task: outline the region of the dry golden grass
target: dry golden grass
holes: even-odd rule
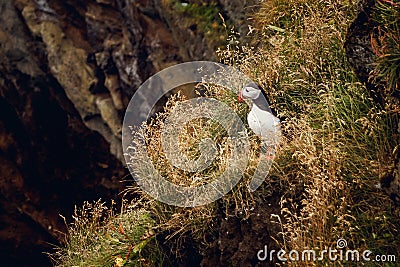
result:
[[[354,16],[356,3],[344,1],[290,1],[270,0],[264,2],[260,11],[254,18],[255,40],[250,47],[231,42],[229,49],[218,51],[225,63],[236,66],[264,87],[273,107],[286,119],[282,126],[284,137],[281,142],[276,165],[271,174],[290,185],[281,192],[281,214],[277,214],[276,223],[281,224],[283,231],[275,235],[284,249],[322,249],[335,246],[336,239],[346,238],[350,248],[370,249],[376,253],[385,253],[399,255],[399,214],[388,197],[375,187],[383,173],[389,169],[394,159],[392,152],[399,143],[399,135],[396,130],[398,115],[392,112],[393,108],[389,106],[382,110],[376,107],[364,86],[358,83],[346,60],[343,47],[346,31]],[[312,262],[293,262],[288,265],[302,266],[317,265]]]
[[[161,136],[165,121],[178,105],[186,99],[178,93],[170,98],[163,113],[158,114],[154,120],[135,134],[141,136],[135,140],[146,140],[146,149],[138,149],[131,156],[131,163],[136,175],[144,177],[148,174],[148,168],[142,162],[147,152],[154,167],[163,178],[178,185],[190,187],[200,186],[219,178],[226,168],[230,154],[230,141],[224,128],[216,122],[208,119],[196,119],[185,125],[180,133],[178,143],[162,143]],[[248,162],[243,179],[237,184],[233,190],[226,195],[219,201],[193,208],[184,208],[171,206],[154,200],[151,205],[151,211],[156,216],[158,228],[168,234],[166,239],[171,239],[170,245],[173,246],[174,252],[179,256],[180,244],[184,243],[189,237],[198,247],[201,251],[210,247],[213,240],[213,235],[216,230],[216,220],[222,214],[217,214],[218,206],[226,209],[225,216],[239,216],[245,218],[249,216],[256,200],[249,191],[249,184],[258,163],[259,151],[260,150],[258,137],[249,132],[249,137],[251,148]],[[195,172],[185,171],[171,165],[163,150],[163,146],[170,146],[177,150],[181,150],[185,155],[192,159],[196,159],[200,154],[198,149],[199,141],[209,137],[216,145],[217,154],[213,162],[204,170]],[[238,104],[236,94],[218,86],[207,84],[199,84],[202,92],[223,102],[229,104],[234,111],[244,120],[248,111],[247,105]],[[137,186],[127,187],[127,192],[136,193],[140,191]],[[184,115],[184,110],[181,116],[188,116],[189,114]],[[137,142],[137,148],[141,147]]]

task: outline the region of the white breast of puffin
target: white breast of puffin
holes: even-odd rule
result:
[[[277,124],[276,120],[277,120],[272,114],[266,111],[258,110],[257,111],[251,110],[248,115],[247,117],[249,126],[251,128],[255,134],[261,137],[264,137],[271,134],[276,132],[275,128]]]

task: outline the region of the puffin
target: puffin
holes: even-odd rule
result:
[[[280,132],[280,121],[268,105],[268,103],[263,91],[254,83],[250,83],[245,86],[239,91],[238,98],[238,102],[243,102],[247,99],[251,101],[251,109],[247,116],[247,120],[249,127],[256,135],[260,137],[262,144],[261,150],[266,154],[266,160],[271,160],[274,158],[274,154],[275,146],[279,140]]]

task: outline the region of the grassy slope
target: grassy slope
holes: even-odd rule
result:
[[[347,62],[343,47],[346,31],[355,15],[355,4],[349,1],[294,1],[270,0],[263,2],[261,11],[255,14],[251,45],[242,46],[234,37],[226,49],[219,51],[222,61],[237,67],[263,86],[269,97],[272,105],[286,120],[282,126],[285,133],[273,169],[263,187],[251,195],[247,191],[246,179],[233,191],[217,203],[194,209],[186,209],[171,207],[149,200],[142,200],[147,211],[134,211],[135,217],[127,211],[107,217],[109,221],[105,223],[90,219],[84,211],[71,227],[68,245],[59,252],[60,266],[117,266],[117,258],[129,256],[124,266],[155,265],[162,254],[153,236],[146,234],[151,228],[158,234],[169,235],[169,240],[177,246],[176,251],[185,239],[195,240],[200,250],[208,246],[210,236],[204,234],[213,232],[216,222],[216,207],[236,206],[237,212],[235,216],[251,213],[251,207],[254,201],[262,200],[268,189],[268,180],[281,181],[285,186],[273,188],[281,197],[281,209],[277,223],[281,224],[283,231],[272,233],[282,248],[301,250],[305,248],[321,249],[335,246],[336,239],[345,238],[350,249],[368,249],[377,254],[392,254],[400,256],[400,217],[390,199],[375,186],[383,174],[390,170],[393,159],[392,152],[400,142],[394,126],[398,118],[391,108],[377,108],[363,85],[359,83]],[[161,147],[157,140],[165,113],[148,128],[151,157],[167,177],[176,182],[193,180],[192,175],[169,167],[160,153]],[[215,125],[198,120],[194,126],[201,137],[215,138],[223,147],[227,144],[223,133],[214,129]],[[224,94],[217,88],[207,88],[209,93],[232,106],[240,116],[245,117],[246,107],[236,104],[234,95]],[[119,225],[121,218],[132,218],[123,221],[122,228],[138,234],[131,240],[125,238]],[[210,171],[221,172],[217,163],[213,168],[201,174],[211,177]],[[182,144],[190,144],[190,131],[183,138]],[[245,177],[249,178],[255,163],[251,162]],[[137,253],[128,253],[130,245],[137,248]],[[225,150],[221,149],[219,162],[223,162]],[[176,98],[170,101],[171,109],[180,99]],[[196,151],[188,147],[186,152],[196,155]],[[313,265],[309,262],[303,262],[296,265]],[[108,234],[114,228],[116,237]],[[149,239],[148,245],[140,242]],[[138,224],[143,218],[146,224]]]
[[[346,31],[354,16],[354,6],[345,1],[282,1],[276,0],[266,2],[256,18],[262,29],[258,32],[264,41],[248,56],[244,56],[239,65],[268,89],[267,92],[276,108],[288,119],[285,125],[287,140],[282,146],[280,157],[287,160],[277,161],[277,175],[293,184],[305,186],[301,196],[289,194],[283,197],[282,217],[284,217],[284,244],[290,248],[325,248],[331,246],[339,238],[346,238],[350,248],[368,248],[377,254],[384,253],[399,255],[399,216],[389,199],[375,187],[383,173],[389,170],[394,159],[392,152],[399,143],[399,137],[396,128],[397,114],[390,109],[377,109],[364,86],[358,83],[346,60],[343,47]],[[253,56],[255,60],[245,61]]]

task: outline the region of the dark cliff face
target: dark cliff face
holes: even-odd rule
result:
[[[374,69],[374,64],[377,58],[372,48],[371,39],[377,26],[371,17],[375,6],[375,0],[364,0],[359,2],[359,11],[354,21],[350,26],[347,34],[345,46],[347,57],[357,76],[361,82],[365,83],[370,92],[372,97],[378,102],[382,102],[382,96],[379,91],[382,89],[379,84],[372,83],[370,75]]]
[[[105,201],[119,198],[118,194],[123,187],[121,181],[128,173],[123,164],[121,145],[121,125],[124,112],[130,98],[141,83],[157,71],[179,62],[193,60],[215,60],[215,45],[197,23],[182,20],[171,6],[171,1],[153,0],[128,1],[124,0],[92,0],[88,1],[68,0],[5,0],[0,3],[0,55],[1,61],[0,72],[0,236],[2,266],[49,266],[49,259],[41,253],[48,250],[63,239],[64,221],[59,215],[69,218],[75,205],[79,205],[85,200],[96,200],[101,198]],[[246,27],[244,5],[250,6],[257,1],[239,1],[213,1],[222,13],[243,31]],[[189,1],[197,4],[206,4],[212,1]]]

